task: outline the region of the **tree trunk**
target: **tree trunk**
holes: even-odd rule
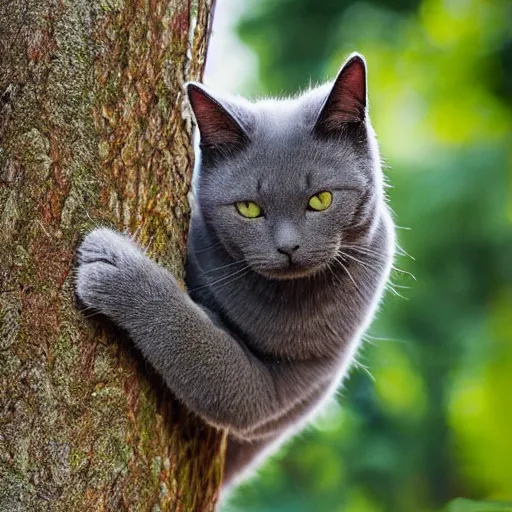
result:
[[[73,283],[74,251],[82,235],[99,223],[132,231],[154,257],[182,277],[189,209],[186,198],[191,173],[190,116],[184,102],[183,82],[201,78],[214,0],[0,0],[0,511],[212,511],[219,491],[225,435],[210,428],[177,406],[160,381],[115,329],[78,313],[74,303]]]

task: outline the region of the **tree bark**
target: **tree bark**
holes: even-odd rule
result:
[[[202,423],[178,406],[159,380],[115,329],[79,313],[74,302],[74,252],[82,235],[99,224],[133,232],[154,257],[182,277],[189,209],[186,198],[191,172],[190,116],[184,102],[183,82],[201,77],[206,52],[213,0],[1,0],[0,5],[0,511],[213,511],[221,479],[225,436]]]

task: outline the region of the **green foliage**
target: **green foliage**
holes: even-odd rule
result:
[[[477,502],[464,499],[457,499],[449,504],[443,512],[512,512],[512,503],[483,502]]]
[[[396,271],[380,314],[338,399],[314,428],[299,437],[233,498],[230,510],[296,512],[431,512],[447,506],[446,512],[464,512],[512,510],[511,506],[492,502],[512,500],[512,410],[509,392],[512,388],[512,142],[512,3],[508,0],[392,0],[382,1],[328,0],[263,0],[253,3],[240,22],[240,36],[258,54],[263,93],[282,94],[334,75],[348,53],[356,49],[368,57],[370,109],[387,167],[390,200],[398,225],[411,229],[399,229],[399,244],[416,259],[399,255],[396,266],[407,273]],[[492,501],[483,504],[456,498],[461,496]]]

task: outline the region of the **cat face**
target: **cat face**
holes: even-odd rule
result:
[[[378,192],[378,163],[373,136],[366,116],[366,89],[365,64],[361,57],[355,55],[345,64],[333,85],[315,89],[296,99],[253,103],[215,98],[202,87],[192,84],[187,88],[200,133],[200,152],[194,179],[196,196],[204,219],[233,258],[247,263],[252,269],[269,278],[290,279],[314,274],[336,261],[340,247],[349,243],[362,225],[370,221]]]

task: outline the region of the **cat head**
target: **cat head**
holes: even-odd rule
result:
[[[311,90],[293,99],[265,100],[252,103],[244,99],[214,95],[202,85],[191,83],[187,85],[188,96],[196,120],[199,136],[194,177],[194,193],[203,219],[233,258],[244,261],[254,270],[271,279],[289,279],[312,275],[335,261],[341,246],[352,243],[370,230],[382,192],[381,175],[377,145],[367,114],[366,65],[362,56],[354,54],[344,64],[334,82]]]

